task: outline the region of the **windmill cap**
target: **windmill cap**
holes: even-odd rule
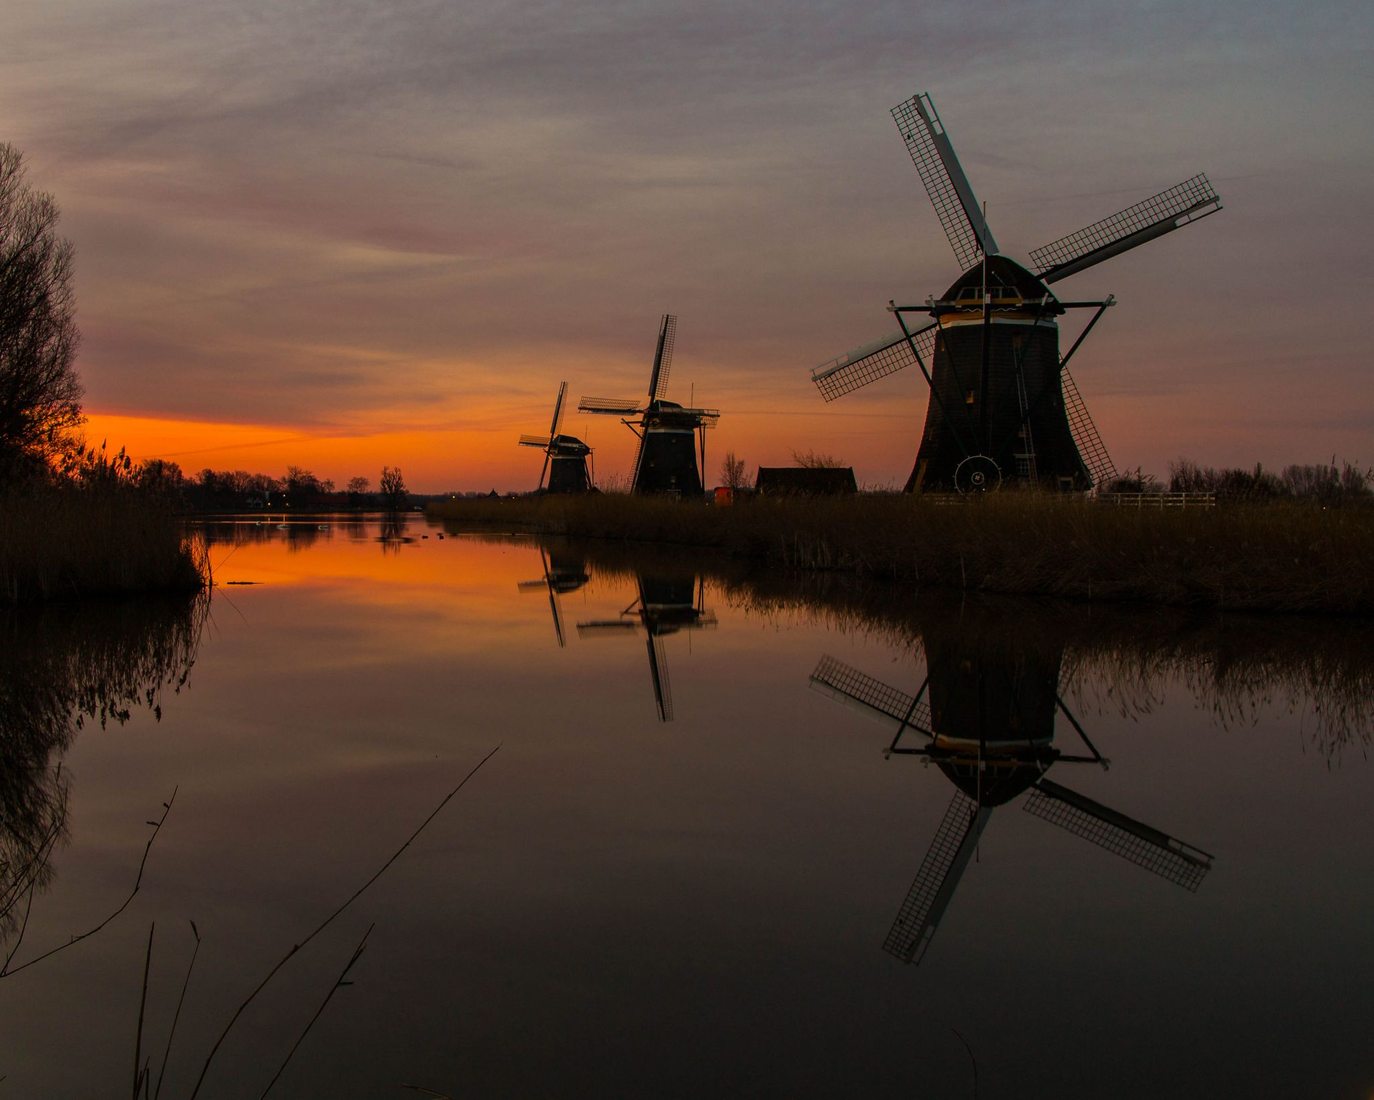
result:
[[[994,299],[1011,297],[1037,303],[1048,295],[1052,312],[1063,313],[1049,287],[1032,273],[1013,260],[1001,255],[989,255],[984,263],[976,264],[961,275],[944,294],[943,301],[950,302],[970,299],[981,306],[985,276],[988,290]]]

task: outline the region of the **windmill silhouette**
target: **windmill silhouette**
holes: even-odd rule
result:
[[[565,647],[566,641],[559,601],[560,596],[580,589],[589,581],[590,576],[581,557],[552,550],[547,551],[541,545],[540,554],[544,575],[538,579],[518,582],[517,587],[521,592],[547,592],[555,633],[560,647]]]
[[[635,633],[642,629],[647,637],[646,648],[658,717],[661,722],[671,722],[674,716],[664,637],[685,630],[695,630],[717,626],[716,614],[704,607],[704,580],[688,575],[658,575],[643,573],[637,575],[638,597],[613,620],[598,620],[577,624],[578,636],[611,636]]]
[[[578,411],[604,415],[617,415],[639,438],[631,490],[634,494],[674,494],[686,499],[699,499],[703,491],[701,470],[705,468],[705,429],[715,426],[720,414],[718,410],[684,407],[665,398],[675,339],[676,315],[664,314],[661,321],[645,402],[608,398],[582,397]]]
[[[936,764],[956,788],[925,857],[884,942],[884,949],[906,963],[921,962],[995,809],[1028,792],[1023,809],[1097,845],[1189,891],[1195,891],[1212,866],[1212,855],[1046,778],[1053,765],[1092,764],[1109,767],[1063,700],[1058,685],[1062,646],[1050,639],[1022,645],[1013,636],[978,640],[936,627],[924,631],[928,674],[914,697],[829,656],[823,657],[809,680],[812,687],[896,728],[885,754],[915,756]],[[1053,744],[1057,714],[1066,718],[1087,752],[1067,753]]]
[[[1220,198],[1201,174],[1029,253],[1034,272],[1001,254],[929,95],[921,93],[891,110],[963,273],[942,296],[915,307],[888,302],[900,329],[815,369],[811,377],[827,402],[915,363],[931,392],[920,446],[905,491],[987,491],[1007,481],[1067,490],[1101,489],[1116,477],[1115,468],[1068,369],[1069,361],[1114,298],[1097,301],[1059,301],[1048,288],[1053,283],[1221,209]],[[1071,308],[1096,311],[1067,352],[1060,356],[1058,318]],[[922,327],[910,328],[906,317],[921,312],[935,319]]]
[[[592,486],[587,467],[587,458],[591,453],[591,448],[579,438],[559,433],[567,386],[566,380],[560,384],[548,435],[522,435],[518,441],[520,446],[540,447],[546,455],[536,491],[545,490],[544,479],[548,476],[547,493],[580,493],[589,491]]]

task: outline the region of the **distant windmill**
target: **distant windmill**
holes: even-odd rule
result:
[[[630,492],[637,494],[676,494],[688,499],[699,499],[703,491],[701,471],[705,468],[705,429],[714,426],[720,415],[718,410],[684,407],[665,398],[675,338],[676,315],[665,314],[662,318],[645,402],[618,399],[582,397],[578,411],[617,416],[640,438]],[[639,417],[636,423],[626,417]]]
[[[815,369],[811,377],[827,402],[915,363],[931,389],[923,435],[906,491],[985,491],[1006,480],[1061,489],[1102,488],[1116,477],[1115,468],[1067,368],[1071,357],[1113,300],[1064,302],[1054,297],[1048,285],[1221,209],[1220,198],[1201,174],[1030,253],[1034,273],[1001,254],[928,93],[894,107],[892,113],[963,272],[942,298],[917,307],[888,303],[901,329]],[[1067,352],[1060,355],[1057,318],[1071,308],[1097,310]],[[926,313],[935,321],[913,331],[904,315]]]
[[[539,447],[544,450],[545,458],[537,490],[545,490],[544,479],[548,476],[547,493],[586,493],[591,487],[587,466],[587,458],[592,449],[581,440],[572,436],[559,434],[567,386],[566,380],[560,384],[548,435],[522,435],[518,441],[521,446]]]
[[[663,644],[663,636],[683,631],[716,626],[715,612],[704,609],[704,582],[689,575],[661,576],[642,574],[637,577],[638,598],[614,619],[578,623],[578,636],[601,636],[632,633],[642,628],[647,636],[647,651],[651,677],[659,720],[666,723],[673,720],[673,707],[666,654]]]
[[[559,604],[559,596],[579,589],[589,581],[590,577],[581,558],[554,551],[547,551],[541,546],[540,553],[543,569],[543,578],[518,582],[518,589],[523,592],[547,591],[556,637],[561,648],[566,645],[562,617]]]
[[[896,728],[885,754],[915,755],[936,763],[957,788],[883,947],[904,962],[921,962],[994,809],[1030,790],[1024,809],[1190,891],[1195,891],[1211,867],[1213,856],[1047,779],[1044,774],[1056,763],[1106,763],[1062,700],[1057,687],[1061,648],[1006,645],[979,649],[943,642],[934,632],[926,631],[928,676],[914,697],[826,655],[811,676],[811,686]],[[1056,712],[1064,714],[1089,753],[1067,754],[1053,746]],[[918,748],[904,744],[910,733],[922,739]]]

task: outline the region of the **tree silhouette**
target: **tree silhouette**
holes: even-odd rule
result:
[[[22,154],[11,144],[0,143],[0,484],[11,483],[25,473],[40,470],[71,445],[71,431],[82,422],[80,402],[83,392],[73,366],[78,340],[72,279],[72,245],[55,232],[59,213],[52,196],[33,190],[26,182]]]
[[[385,466],[382,470],[380,481],[380,490],[386,509],[390,511],[398,511],[404,507],[408,496],[401,469]]]

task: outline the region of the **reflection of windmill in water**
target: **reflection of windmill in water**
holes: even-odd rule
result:
[[[517,582],[520,591],[547,591],[555,632],[560,648],[566,645],[559,600],[559,596],[580,589],[590,578],[582,557],[551,550],[547,551],[541,546],[540,551],[544,577],[536,580]]]
[[[1067,368],[1070,358],[1113,300],[1061,302],[1048,290],[1050,284],[1221,209],[1220,199],[1201,174],[1030,253],[1034,273],[1001,254],[928,94],[919,94],[891,111],[963,271],[941,299],[918,306],[889,305],[901,329],[817,368],[811,376],[827,402],[915,363],[931,390],[922,439],[906,490],[979,491],[997,487],[1004,479],[1062,489],[1101,488],[1115,478],[1115,469]],[[1076,308],[1096,309],[1083,331],[1061,358],[1057,318]],[[907,327],[906,314],[927,313],[934,321],[913,331]]]
[[[677,494],[690,499],[700,498],[703,491],[701,471],[705,468],[705,430],[714,426],[720,415],[718,410],[685,407],[665,399],[675,337],[676,315],[666,314],[662,317],[645,402],[605,398],[582,397],[578,411],[618,416],[639,438],[631,490],[634,494]],[[627,417],[639,417],[637,423]]]
[[[895,727],[895,734],[885,753],[918,756],[935,763],[957,788],[883,947],[904,962],[920,962],[995,809],[1029,790],[1023,809],[1193,892],[1211,868],[1213,856],[1044,777],[1052,765],[1091,763],[1108,766],[1058,692],[1061,644],[1038,642],[1033,647],[1005,637],[981,643],[953,639],[937,627],[924,631],[928,675],[914,697],[826,655],[811,676],[811,686]],[[1056,715],[1062,712],[1087,752],[1065,753],[1053,745]]]
[[[592,482],[588,474],[587,459],[592,449],[580,439],[559,433],[564,406],[567,384],[566,380],[560,384],[548,435],[521,435],[518,445],[543,448],[545,456],[537,490],[552,493],[580,493],[589,491]],[[544,483],[546,474],[548,478],[547,490]]]
[[[638,595],[636,600],[623,610],[617,619],[578,623],[579,636],[602,636],[633,633],[643,629],[647,637],[646,647],[656,704],[660,721],[673,721],[673,709],[666,654],[663,643],[664,636],[682,631],[714,627],[717,623],[716,614],[704,608],[704,581],[689,575],[672,576],[641,574],[637,577]]]

